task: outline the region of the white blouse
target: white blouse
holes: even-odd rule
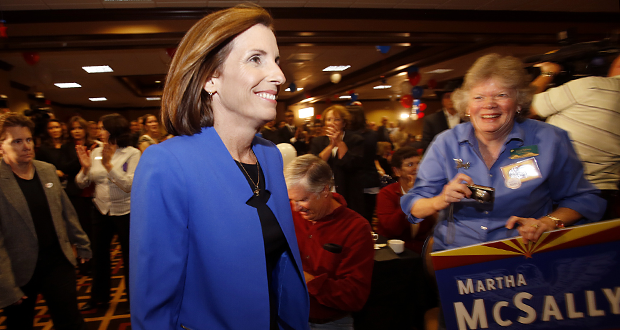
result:
[[[130,196],[134,174],[141,154],[138,149],[131,146],[117,149],[112,157],[111,161],[112,169],[108,173],[102,163],[102,147],[98,147],[91,152],[91,167],[87,175],[84,174],[82,169],[75,178],[77,186],[83,189],[90,185],[91,183],[95,183],[95,189],[93,201],[101,214],[116,216],[128,214],[130,211]]]

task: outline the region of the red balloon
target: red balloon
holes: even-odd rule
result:
[[[427,107],[428,106],[424,103],[421,103],[420,105],[419,103],[419,109],[422,113]]]
[[[417,72],[416,72],[408,75],[408,79],[410,83],[412,86],[416,86],[419,82],[421,78],[421,75]]]
[[[166,48],[166,52],[170,58],[173,58],[177,50],[177,48]]]
[[[34,65],[38,63],[40,59],[40,55],[36,52],[23,52],[22,55],[27,64],[32,65]]]
[[[437,86],[437,81],[435,79],[432,79],[428,80],[427,84],[429,89],[435,89]]]
[[[419,119],[423,118],[425,114],[423,112],[419,112],[421,113],[418,113],[418,119]]]
[[[411,95],[407,94],[402,97],[400,101],[401,105],[406,108],[411,108],[413,103],[413,98]]]

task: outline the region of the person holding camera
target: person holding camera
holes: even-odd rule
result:
[[[601,196],[607,200],[607,209],[602,219],[606,220],[620,217],[620,196],[619,192],[620,174],[620,126],[618,122],[620,118],[620,55],[611,64],[607,77],[600,77],[592,76],[573,80],[555,88],[544,90],[562,70],[561,65],[550,62],[544,62],[537,65],[541,69],[541,73],[532,83],[537,92],[532,101],[531,113],[543,118],[547,118],[546,122],[550,124],[566,130],[570,135],[572,143],[584,166],[585,176],[594,186],[601,190]]]
[[[597,195],[598,190],[584,178],[583,167],[572,146],[568,134],[557,127],[526,118],[532,95],[532,90],[521,60],[513,57],[490,54],[479,58],[467,72],[463,86],[455,91],[452,97],[457,110],[469,117],[471,121],[439,134],[427,151],[421,163],[414,188],[401,198],[401,205],[410,222],[418,223],[428,216],[440,212],[435,230],[433,251],[448,249],[522,235],[524,243],[537,241],[543,232],[582,222],[600,220],[605,208],[605,201]]]

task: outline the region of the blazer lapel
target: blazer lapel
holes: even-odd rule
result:
[[[17,211],[20,215],[22,220],[26,223],[27,227],[31,230],[32,234],[36,237],[36,232],[27,202],[15,178],[11,167],[3,161],[0,161],[0,188],[8,201]]]

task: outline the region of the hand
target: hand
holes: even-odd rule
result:
[[[551,62],[543,62],[541,63],[535,64],[534,67],[539,67],[542,73],[543,72],[549,72],[554,74],[555,75],[562,71],[562,68],[559,64]]]
[[[80,145],[76,145],[76,150],[80,163],[83,168],[88,169],[91,167],[91,163],[90,152],[85,146]]]
[[[305,271],[304,270],[304,275],[306,283],[307,283],[315,278],[314,276]]]
[[[110,167],[110,162],[112,158],[112,157],[117,149],[118,148],[116,144],[105,143],[103,146],[102,155],[102,162],[103,166],[107,168]]]
[[[19,305],[25,300],[29,298],[26,296],[24,296],[21,298],[16,302],[11,305]]]
[[[462,173],[458,173],[449,183],[444,186],[442,192],[438,197],[435,207],[437,211],[445,209],[447,207],[452,203],[458,202],[464,198],[471,196],[471,192],[467,186],[464,182],[471,185],[474,184],[472,179],[468,176]]]
[[[415,175],[403,175],[401,185],[403,189],[405,192],[406,193],[413,187],[416,177]]]
[[[342,141],[342,131],[341,131],[337,129],[332,125],[328,125],[325,130],[325,134],[329,137],[330,141],[330,144],[335,147],[339,144],[338,143]]]
[[[524,218],[513,216],[511,216],[504,226],[508,229],[513,229],[517,224],[518,226],[517,228],[520,234],[523,238],[523,242],[526,244],[531,241],[532,242],[536,242],[545,231],[549,231],[555,229],[555,224],[551,224],[545,221],[540,220],[532,218]]]

